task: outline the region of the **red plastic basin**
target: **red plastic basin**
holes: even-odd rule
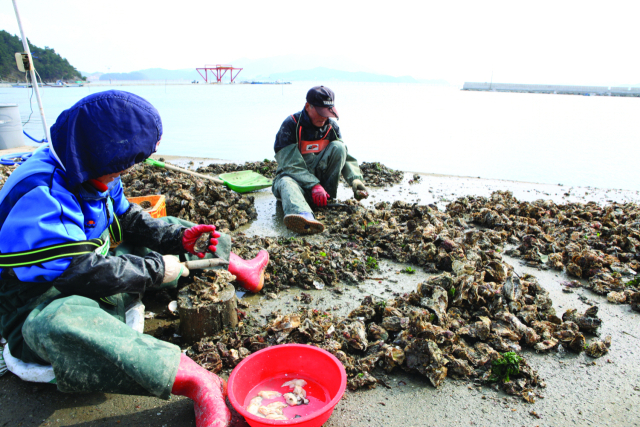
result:
[[[228,381],[228,398],[235,410],[244,417],[250,426],[255,427],[285,425],[294,425],[300,427],[320,427],[328,420],[335,406],[342,397],[346,387],[347,376],[343,366],[337,358],[328,352],[314,346],[299,344],[284,344],[263,349],[245,358],[232,372]],[[265,382],[286,375],[289,379],[304,378],[312,380],[324,389],[328,394],[328,401],[321,407],[303,417],[280,421],[263,418],[249,413],[244,407],[249,393],[258,385]]]

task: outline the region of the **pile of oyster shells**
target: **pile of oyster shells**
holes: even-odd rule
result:
[[[378,187],[387,187],[401,182],[404,176],[404,172],[391,169],[378,162],[362,162],[359,166],[363,175],[365,184],[369,186]]]
[[[291,286],[319,289],[346,282],[359,283],[371,274],[373,261],[383,258],[416,265],[438,274],[417,285],[415,291],[384,301],[368,297],[346,317],[311,309],[296,313],[275,313],[267,325],[245,314],[239,328],[202,341],[189,349],[189,356],[213,372],[233,367],[249,354],[271,345],[291,342],[308,343],[329,350],[346,366],[349,388],[372,387],[378,383],[371,370],[377,366],[388,372],[399,369],[423,375],[437,388],[447,376],[472,378],[532,402],[544,384],[525,359],[520,364],[520,373],[512,376],[509,382],[492,382],[492,364],[502,353],[527,348],[542,352],[561,347],[597,358],[607,353],[611,338],[587,340],[601,325],[595,305],[582,314],[571,308],[558,317],[548,293],[533,276],[519,277],[501,255],[508,244],[517,246],[513,253],[532,263],[565,269],[576,277],[589,280],[589,286],[598,293],[622,293],[616,300],[638,304],[638,289],[625,286],[625,277],[630,278],[640,267],[639,208],[634,204],[600,207],[594,203],[558,205],[548,201],[519,202],[509,193],[496,192],[489,198],[463,197],[450,204],[446,213],[433,206],[421,206],[400,201],[379,203],[369,210],[353,199],[345,202],[341,208],[316,212],[327,229],[319,240],[249,237],[237,233],[233,239],[233,251],[248,260],[262,248],[269,250],[271,261],[266,271],[264,292],[277,292]],[[126,196],[165,194],[168,214],[198,223],[212,223],[224,231],[234,230],[257,216],[252,197],[237,194],[227,188],[186,175],[139,164],[123,178]],[[374,178],[364,177],[368,184],[400,182],[402,172],[392,181],[375,178],[385,175],[374,171]],[[0,184],[15,167],[1,167]],[[257,171],[267,175],[265,162],[256,162]],[[363,164],[363,170],[379,170],[375,164]],[[480,223],[487,229],[472,228],[468,222]]]
[[[210,173],[218,175],[224,173],[248,170],[254,171],[268,178],[275,178],[278,165],[276,161],[272,161],[265,159],[264,161],[252,162],[245,162],[244,164],[226,163],[225,164],[213,163],[205,167],[198,168],[197,171],[201,173]],[[401,182],[404,176],[403,171],[395,171],[378,162],[364,162],[359,165],[366,185],[376,187],[387,187]]]
[[[205,167],[201,167],[197,169],[197,172],[202,173],[211,173],[217,175],[225,173],[249,170],[256,172],[268,178],[274,178],[278,165],[275,160],[271,161],[267,159],[263,161],[247,162],[243,164],[229,163],[212,163]]]
[[[224,186],[189,175],[164,169],[160,169],[146,164],[138,164],[128,173],[122,176],[124,190],[126,197],[132,197],[164,194],[165,198],[167,215],[176,217],[199,224],[215,224],[218,230],[228,233],[257,218],[257,212],[255,208],[253,196],[240,195]]]
[[[190,307],[196,308],[217,303],[221,301],[220,296],[221,292],[227,285],[235,280],[237,277],[222,268],[217,270],[204,270],[198,273],[201,277],[193,276],[193,283],[188,285],[189,293],[185,294],[185,298],[189,298],[190,302]]]
[[[423,267],[426,272],[450,271],[457,275],[474,275],[476,283],[503,283],[513,270],[511,266],[503,262],[501,252],[507,235],[491,230],[482,230],[473,228],[460,218],[453,218],[447,213],[441,212],[434,206],[426,206],[397,201],[392,204],[385,202],[377,203],[373,209],[366,209],[354,200],[346,200],[344,208],[322,211],[315,216],[325,224],[328,234],[334,238],[352,240],[355,246],[367,255],[376,258],[385,258],[404,263],[409,263]]]
[[[505,253],[520,258],[531,264],[567,272],[571,276],[585,280],[583,286],[600,295],[607,295],[609,302],[630,304],[634,310],[640,311],[640,286],[628,284],[640,270],[640,206],[634,203],[621,204],[617,203],[600,206],[594,202],[557,204],[550,200],[539,200],[532,202],[520,202],[509,192],[496,191],[489,198],[472,196],[460,198],[448,205],[447,212],[458,220],[466,219],[482,225],[501,235],[514,247]]]
[[[594,333],[601,324],[595,305],[582,314],[570,309],[560,319],[554,315],[547,294],[531,276],[510,280],[496,292],[479,292],[470,279],[445,273],[419,284],[416,291],[385,301],[367,297],[346,318],[312,309],[288,314],[275,313],[268,325],[260,327],[255,319],[245,318],[236,331],[228,331],[220,336],[204,339],[186,352],[197,361],[202,360],[219,371],[224,368],[231,369],[249,354],[272,345],[288,343],[306,343],[320,347],[334,354],[346,367],[349,389],[376,387],[378,380],[371,372],[377,366],[389,373],[397,368],[425,376],[437,388],[447,377],[472,379],[499,388],[512,395],[517,395],[532,403],[544,384],[530,365],[523,359],[519,366],[520,373],[512,376],[508,382],[492,381],[492,363],[501,357],[500,353],[514,351],[519,353],[523,346],[539,351],[547,351],[560,345],[574,352],[586,351],[592,358],[606,354],[612,339],[595,340],[587,347],[584,333]],[[537,311],[536,301],[548,309]]]
[[[417,285],[416,291],[385,301],[376,301],[369,297],[345,319],[315,310],[283,315],[278,313],[266,327],[245,319],[240,329],[216,338],[219,342],[214,346],[203,343],[209,352],[217,352],[223,367],[232,368],[247,354],[272,345],[289,342],[311,343],[334,353],[347,368],[350,389],[375,386],[377,380],[370,372],[376,365],[390,371],[396,367],[426,376],[435,387],[439,386],[447,376],[476,378],[483,383],[491,383],[492,364],[503,352],[520,352],[523,347],[542,352],[562,347],[575,352],[586,350],[591,357],[604,356],[610,345],[610,337],[600,340],[596,338],[588,345],[585,334],[595,334],[601,324],[595,305],[582,314],[571,308],[558,318],[548,293],[533,276],[519,277],[500,255],[509,236],[505,230],[483,230],[470,227],[460,216],[454,217],[428,206],[411,205],[401,201],[376,204],[374,209],[366,209],[354,200],[349,200],[342,209],[321,211],[316,215],[326,226],[326,243],[310,243],[305,240],[234,237],[234,251],[248,258],[264,247],[270,252],[273,269],[266,272],[264,292],[272,292],[294,284],[311,289],[317,278],[329,285],[345,278],[339,275],[351,272],[344,264],[332,263],[355,255],[361,264],[369,259],[385,258],[422,266],[428,272],[442,272]],[[495,386],[531,402],[539,392],[535,388],[544,384],[524,359],[520,364],[520,374],[513,376],[509,382],[496,382]],[[335,275],[329,280],[317,270],[329,266]],[[200,354],[197,349],[191,349],[192,354]]]
[[[277,292],[295,286],[305,289],[320,289],[335,286],[342,282],[356,284],[367,278],[372,266],[367,264],[367,258],[364,253],[355,249],[356,245],[350,242],[327,241],[317,242],[311,242],[301,238],[290,238],[248,237],[241,233],[233,235],[232,244],[232,251],[244,259],[250,259],[256,256],[260,249],[266,249],[270,256],[270,261],[265,272],[265,281],[264,288],[265,292]]]

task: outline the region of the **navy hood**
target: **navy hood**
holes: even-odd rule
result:
[[[122,171],[146,159],[155,151],[156,145],[162,135],[162,124],[158,111],[146,100],[132,93],[115,90],[111,90],[90,95],[77,102],[74,106],[60,114],[51,129],[52,148],[65,169],[69,188],[73,190],[87,180]]]

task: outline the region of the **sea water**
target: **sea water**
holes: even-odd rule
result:
[[[244,403],[245,410],[249,406],[251,399],[257,396],[260,391],[277,391],[283,395],[293,391],[289,386],[283,387],[283,384],[294,379],[303,379],[307,383],[303,388],[306,392],[306,398],[310,403],[283,408],[283,415],[290,419],[304,417],[313,413],[325,407],[330,400],[329,392],[317,382],[307,377],[298,375],[294,377],[282,375],[277,377],[266,380],[253,387],[246,397]],[[284,397],[280,396],[272,399],[262,399],[261,406],[266,406],[271,403],[276,401],[285,402]]]
[[[462,91],[454,87],[437,87],[420,84],[326,82],[336,92],[336,105],[341,118],[338,123],[350,153],[360,161],[379,161],[392,168],[408,171],[557,184],[640,190],[640,176],[637,172],[640,136],[640,98],[483,92]],[[320,82],[297,82],[289,85],[258,85],[228,84],[219,85],[93,86],[88,84],[81,88],[41,88],[48,125],[52,125],[61,112],[86,95],[111,88],[133,92],[149,100],[160,111],[165,129],[158,154],[215,158],[238,162],[274,159],[273,143],[280,125],[287,116],[302,109],[307,89]],[[30,89],[0,88],[0,103],[18,103],[23,121],[30,115]],[[35,137],[43,137],[36,99],[32,97],[33,114],[24,129]]]

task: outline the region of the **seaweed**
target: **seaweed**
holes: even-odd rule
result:
[[[493,361],[492,363],[491,374],[488,380],[491,382],[501,381],[505,383],[510,382],[510,375],[516,375],[520,373],[520,364],[523,360],[523,358],[514,352],[507,352],[502,354],[500,358]]]

